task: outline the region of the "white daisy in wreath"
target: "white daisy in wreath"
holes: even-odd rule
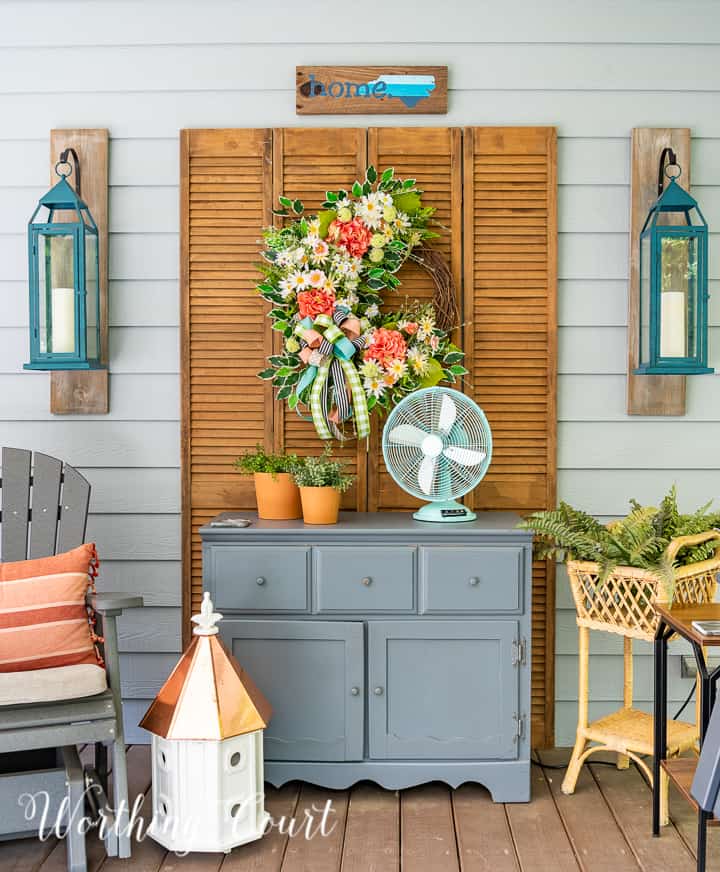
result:
[[[365,316],[370,319],[373,319],[378,317],[380,313],[378,305],[375,303],[371,303],[365,310]]]
[[[384,380],[381,377],[367,378],[364,383],[365,390],[367,394],[378,399],[382,397],[385,391],[386,387]]]
[[[396,382],[402,378],[407,372],[407,364],[402,360],[398,358],[391,361],[387,368],[389,373],[394,377],[394,381]]]
[[[362,219],[368,226],[374,229],[379,227],[382,220],[383,205],[380,202],[378,193],[371,193],[361,198],[356,205],[356,215]]]
[[[426,372],[428,365],[428,357],[418,348],[412,348],[408,351],[407,360],[412,370],[417,374],[423,374]]]
[[[360,366],[359,370],[364,379],[368,380],[371,379],[379,379],[382,375],[382,369],[376,361],[372,360],[367,360]]]
[[[307,273],[306,272],[307,281],[310,286],[314,288],[321,288],[325,285],[327,278],[324,272],[318,269],[314,269]]]

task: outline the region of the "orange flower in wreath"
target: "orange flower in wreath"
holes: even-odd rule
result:
[[[396,359],[405,360],[407,353],[407,346],[405,340],[399,331],[379,327],[374,333],[370,344],[364,351],[364,360],[376,360],[380,365],[386,366]]]
[[[352,255],[356,257],[362,257],[369,248],[372,235],[371,229],[359,219],[356,218],[348,222],[341,222],[337,219],[332,221],[328,228],[328,238],[340,247],[344,248]]]
[[[320,289],[313,289],[301,292],[297,296],[297,301],[301,318],[309,317],[313,319],[322,314],[331,316],[335,306],[336,299],[333,291],[327,291]]]

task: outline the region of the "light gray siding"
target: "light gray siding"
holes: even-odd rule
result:
[[[341,4],[280,0],[271,6],[212,0],[106,0],[99,2],[66,1],[60,16],[53,2],[5,0],[0,35],[0,437],[0,443],[43,449],[79,466],[94,485],[90,533],[99,543],[106,587],[141,590],[152,608],[123,620],[124,677],[128,719],[135,723],[178,652],[180,587],[178,309],[178,130],[183,127],[326,125],[327,117],[295,117],[293,84],[295,63],[447,63],[450,67],[450,110],[447,116],[379,117],[337,116],[332,124],[555,124],[559,134],[559,317],[559,495],[608,518],[624,511],[628,496],[653,502],[675,480],[687,507],[719,493],[720,379],[713,377],[690,379],[686,419],[628,419],[625,413],[625,371],[629,132],[633,126],[690,126],[694,132],[692,182],[713,230],[720,226],[720,5],[709,0],[686,0],[679,16],[675,4],[653,1],[596,3],[585,0],[499,4],[485,0],[450,0],[442,5],[396,0],[366,4],[358,17]],[[53,419],[48,412],[48,376],[20,372],[27,355],[24,224],[48,181],[48,138],[51,127],[107,126],[112,134],[110,172],[111,415],[95,419]],[[576,640],[571,602],[563,573],[558,578],[557,740],[570,742],[575,722]],[[621,695],[619,647],[612,639],[593,642],[592,696],[599,711],[616,704]],[[720,367],[720,233],[711,240],[711,360]],[[639,700],[651,699],[648,650],[638,645],[637,680]],[[670,691],[678,699],[687,692],[674,657]]]

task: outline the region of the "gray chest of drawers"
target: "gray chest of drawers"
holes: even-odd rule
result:
[[[220,627],[223,639],[271,702],[275,713],[265,735],[265,775],[276,786],[295,778],[338,789],[365,778],[394,789],[438,779],[455,786],[467,780],[485,784],[496,801],[528,801],[529,774],[531,536],[514,528],[519,518],[508,513],[484,513],[471,523],[435,525],[414,521],[409,515],[389,513],[343,513],[337,526],[313,527],[298,521],[279,522],[257,521],[245,529],[202,527],[204,586],[225,618]]]

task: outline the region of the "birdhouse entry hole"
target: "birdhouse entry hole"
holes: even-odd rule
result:
[[[240,764],[242,757],[240,752],[234,752],[230,758],[230,763],[231,767],[236,767]]]
[[[167,759],[166,755],[164,751],[160,751],[159,758],[160,756],[160,761],[163,768],[167,768]]]
[[[242,805],[241,803],[237,803],[232,806],[231,811],[231,815],[233,818],[238,817],[242,809]]]

